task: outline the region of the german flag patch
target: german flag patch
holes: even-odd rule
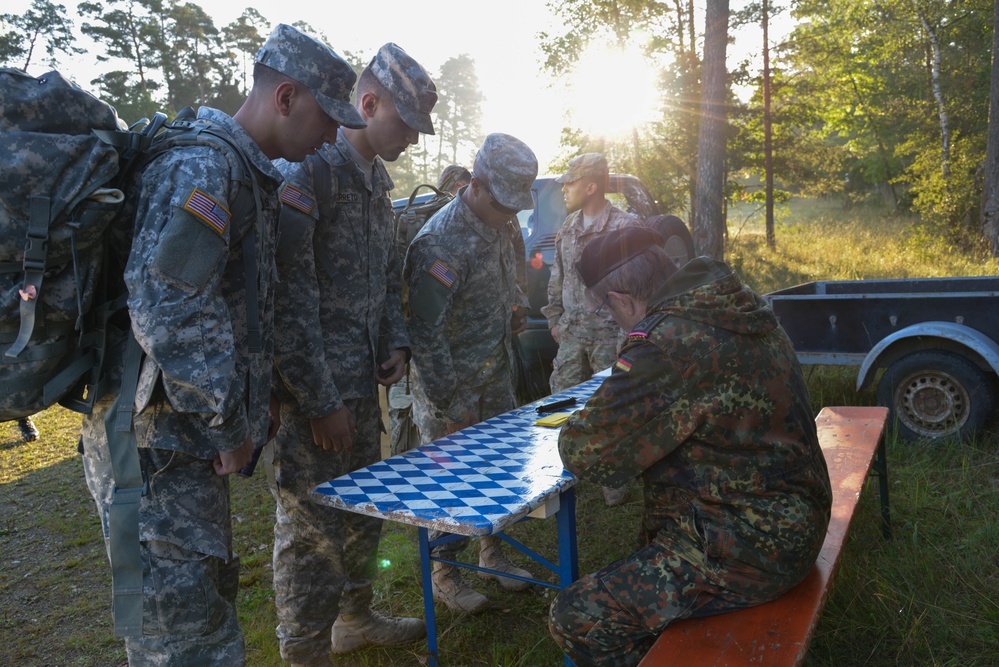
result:
[[[429,273],[447,288],[451,287],[457,278],[456,274],[453,270],[440,260],[436,260],[430,268]]]
[[[285,184],[282,189],[280,195],[280,201],[308,215],[313,211],[316,203],[314,198],[307,194],[302,190],[290,184]]]
[[[230,212],[206,193],[195,188],[184,206],[185,210],[204,222],[213,230],[220,235],[224,235],[229,223],[231,216]]]
[[[632,367],[632,361],[625,356],[622,356],[618,358],[614,366],[624,372],[629,372]]]

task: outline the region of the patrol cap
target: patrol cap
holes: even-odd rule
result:
[[[351,103],[351,94],[357,77],[350,65],[327,45],[287,24],[278,24],[258,52],[254,61],[279,72],[308,87],[325,113],[345,127],[358,129],[366,127],[366,123]]]
[[[486,137],[475,158],[473,172],[485,178],[488,184],[490,192],[500,205],[513,210],[526,210],[535,208],[531,190],[538,173],[538,163],[534,152],[524,143],[511,135],[500,133],[492,133]]]
[[[569,161],[566,173],[554,179],[559,183],[569,183],[584,177],[589,177],[598,181],[605,181],[609,175],[608,165],[605,156],[600,153],[587,153],[574,157]]]
[[[368,67],[379,82],[391,93],[400,116],[407,125],[422,133],[431,135],[435,134],[430,114],[438,99],[437,89],[430,76],[424,68],[398,45],[390,42],[382,46],[373,58]]]
[[[651,247],[663,245],[662,237],[654,230],[636,225],[628,225],[597,237],[590,241],[584,248],[579,261],[575,265],[578,272],[587,288],[592,288],[610,273]]]

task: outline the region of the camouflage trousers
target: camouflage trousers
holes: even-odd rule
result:
[[[604,340],[578,338],[564,331],[560,337],[558,350],[553,363],[553,369],[549,382],[552,393],[557,393],[575,386],[590,379],[594,373],[601,371],[613,365],[617,358],[619,336],[612,336]]]
[[[629,556],[578,580],[558,593],[550,608],[549,628],[555,640],[577,667],[627,667],[638,665],[659,634],[674,620],[714,615],[762,603],[778,596],[784,590],[762,585],[755,590],[749,585],[740,593],[717,583],[718,577],[705,574],[712,569],[705,563],[692,563],[656,541]]]
[[[307,663],[326,655],[330,651],[332,626],[339,613],[350,614],[369,610],[372,598],[372,582],[376,574],[376,559],[382,520],[315,504],[310,499],[311,490],[321,483],[380,460],[381,416],[377,397],[368,397],[344,401],[356,423],[350,452],[326,451],[314,444],[310,422],[293,403],[281,404],[282,422],[271,451],[265,458],[271,490],[276,502],[276,519],[274,531],[273,580],[281,656],[285,661]]]
[[[245,664],[245,649],[236,611],[240,559],[231,552],[231,522],[228,478],[215,475],[211,461],[166,449],[139,448],[139,459],[143,476],[148,485],[139,507],[140,549],[143,571],[143,600],[142,635],[124,638],[129,664],[158,667],[180,667],[199,664],[238,667]],[[109,511],[114,485],[103,418],[110,401],[104,401],[84,420],[81,436],[85,477],[101,517],[106,547],[108,543]]]
[[[505,382],[498,381],[490,385],[464,390],[463,394],[472,398],[476,401],[478,408],[476,421],[482,421],[516,408],[516,402],[512,386],[508,377]],[[413,384],[414,402],[414,416],[421,435],[423,445],[447,435],[447,423],[434,417],[432,405],[421,388],[417,375]],[[463,537],[435,548],[434,555],[443,558],[453,560],[468,546],[469,537]],[[439,531],[431,531],[429,536],[431,540],[440,538],[447,533]]]

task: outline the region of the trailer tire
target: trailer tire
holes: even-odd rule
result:
[[[994,415],[996,404],[996,391],[988,374],[966,358],[956,353],[937,350],[925,350],[908,354],[890,365],[882,376],[877,389],[877,404],[891,409],[891,421],[897,434],[907,440],[938,439],[949,437],[966,438],[987,425]]]
[[[645,225],[659,233],[663,240],[662,247],[679,269],[695,256],[694,245],[692,236],[685,223],[678,217],[674,215],[657,215],[645,221]]]

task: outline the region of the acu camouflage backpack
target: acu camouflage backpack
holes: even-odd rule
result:
[[[111,268],[110,236],[130,242],[132,228],[125,188],[133,171],[166,146],[207,141],[219,146],[239,168],[233,167],[233,179],[254,184],[243,154],[223,137],[189,121],[194,110],[186,110],[170,123],[162,112],[127,129],[110,105],[76,86],[54,71],[36,78],[16,69],[0,68],[0,335],[0,422],[30,415],[58,402],[77,412],[88,413],[108,382],[103,369],[109,326],[123,322],[128,331],[124,291],[120,279],[123,267]],[[234,209],[256,206],[257,193],[246,197],[242,188]]]
[[[453,200],[454,196],[429,184],[423,184],[416,187],[412,192],[406,205],[396,215],[396,242],[400,263],[405,259],[408,248],[412,240],[425,224],[435,213]],[[434,194],[430,199],[419,203],[414,203],[421,188],[430,188]]]

